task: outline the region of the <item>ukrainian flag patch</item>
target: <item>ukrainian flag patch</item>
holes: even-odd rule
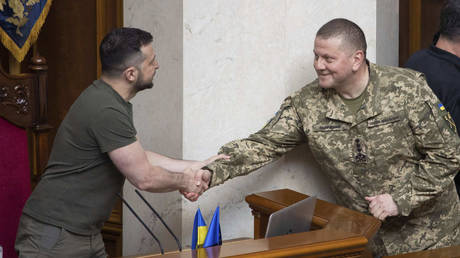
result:
[[[441,112],[440,114],[444,119],[447,123],[450,129],[455,133],[457,133],[457,129],[455,123],[452,118],[450,114],[442,103],[437,103],[437,105],[439,109]]]
[[[439,103],[438,106],[438,108],[442,111],[446,110],[445,109],[445,106],[444,108],[443,104]]]

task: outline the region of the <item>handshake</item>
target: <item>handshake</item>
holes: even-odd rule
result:
[[[211,171],[202,168],[219,159],[229,159],[229,156],[221,154],[210,157],[203,161],[196,161],[192,162],[190,166],[184,171],[184,179],[185,185],[179,190],[182,195],[190,201],[196,201],[202,193],[208,189],[210,184],[211,176]]]

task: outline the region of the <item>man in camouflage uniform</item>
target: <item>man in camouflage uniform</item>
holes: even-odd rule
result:
[[[353,22],[343,19],[335,19],[325,24],[317,33],[314,46],[315,59],[313,64],[319,78],[285,99],[279,111],[263,129],[245,139],[233,141],[223,146],[219,152],[231,156],[230,160],[219,160],[207,166],[213,173],[210,186],[216,186],[231,178],[247,174],[277,159],[298,145],[307,142],[316,160],[331,181],[334,194],[338,204],[371,215],[383,220],[382,227],[372,242],[375,255],[391,255],[427,249],[431,249],[460,244],[460,205],[453,179],[460,166],[459,141],[454,123],[447,112],[428,86],[422,74],[414,71],[400,68],[379,66],[366,61],[366,42],[362,30]]]

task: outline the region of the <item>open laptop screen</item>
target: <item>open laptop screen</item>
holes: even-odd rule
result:
[[[315,207],[316,201],[316,196],[312,196],[293,204],[278,211],[271,214],[269,218],[268,225],[266,233],[265,238],[288,234],[304,232],[309,231]]]

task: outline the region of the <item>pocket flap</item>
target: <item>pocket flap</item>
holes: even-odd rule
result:
[[[387,124],[396,122],[401,120],[401,118],[400,114],[391,114],[393,115],[386,116],[382,116],[378,117],[368,120],[368,127],[373,127]]]
[[[313,131],[343,131],[348,129],[348,126],[344,125],[330,124],[319,124],[321,125],[317,125],[313,126]]]

